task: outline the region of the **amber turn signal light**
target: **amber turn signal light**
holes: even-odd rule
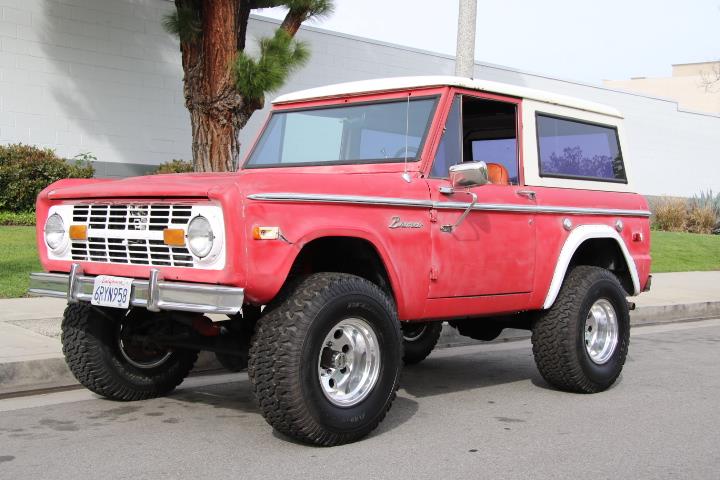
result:
[[[163,229],[163,240],[166,245],[175,246],[185,246],[185,231],[182,229]]]
[[[279,227],[254,226],[252,232],[253,239],[258,240],[277,240],[280,236],[280,232]]]
[[[87,240],[87,225],[71,225],[69,229],[69,237],[73,240]]]

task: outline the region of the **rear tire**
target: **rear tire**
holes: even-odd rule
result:
[[[326,446],[338,445],[355,441],[367,435],[383,420],[396,395],[402,363],[402,338],[393,301],[377,285],[357,276],[339,273],[318,273],[309,276],[291,288],[283,302],[265,312],[259,321],[251,348],[248,373],[253,385],[256,400],[267,422],[278,431],[303,442]]]
[[[590,266],[577,266],[570,271],[553,306],[542,314],[533,326],[532,333],[533,352],[538,369],[547,382],[561,390],[580,393],[594,393],[604,391],[614,383],[621,373],[629,348],[630,322],[626,294],[616,277],[606,269]]]
[[[404,322],[401,327],[403,335],[403,341],[404,353],[403,360],[406,365],[411,364],[417,364],[426,358],[433,350],[437,343],[441,333],[443,324],[440,320],[435,322]]]
[[[84,303],[68,305],[64,314],[61,337],[63,352],[69,369],[81,384],[96,394],[115,400],[130,401],[153,398],[167,394],[180,384],[191,370],[197,358],[197,351],[183,350],[166,350],[154,351],[135,346],[125,345],[120,341],[120,330],[128,319],[126,315],[113,315]]]

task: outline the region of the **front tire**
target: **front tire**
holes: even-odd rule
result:
[[[84,303],[68,304],[63,317],[61,339],[63,352],[69,369],[81,384],[96,394],[115,400],[126,401],[142,400],[164,395],[175,389],[183,380],[191,370],[197,358],[197,351],[186,350],[156,349],[131,344],[120,339],[123,328],[132,327],[132,318],[124,312],[120,315],[113,315]]]
[[[353,442],[367,435],[383,420],[396,395],[402,363],[402,337],[393,302],[377,285],[357,276],[339,273],[316,273],[295,284],[281,302],[259,320],[250,352],[248,373],[253,385],[256,400],[267,422],[279,432],[307,443],[330,446]]]
[[[605,269],[591,266],[577,266],[570,271],[553,306],[541,315],[532,328],[533,352],[538,369],[547,382],[561,390],[580,393],[594,393],[606,390],[616,381],[622,370],[629,348],[630,322],[626,294],[615,275]]]

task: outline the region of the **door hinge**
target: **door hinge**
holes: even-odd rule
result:
[[[437,210],[433,209],[431,209],[430,212],[430,222],[432,223],[436,223],[437,221]]]
[[[430,280],[432,281],[436,281],[438,278],[438,269],[435,267],[431,267],[430,272]]]

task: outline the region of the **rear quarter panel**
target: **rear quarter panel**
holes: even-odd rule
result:
[[[577,208],[648,211],[648,206],[644,197],[634,192],[631,151],[625,138],[622,118],[534,101],[523,100],[523,164],[525,185],[537,193],[538,207],[567,207],[568,211]],[[585,180],[541,177],[539,170],[538,142],[536,131],[536,117],[537,113],[545,113],[617,128],[628,183],[616,183]],[[605,225],[615,229],[617,220],[622,220],[623,228],[619,233],[637,268],[640,290],[645,286],[650,270],[650,224],[648,216],[602,215],[589,215],[574,213],[537,213],[537,253],[535,291],[531,303],[533,308],[540,308],[548,291],[560,252],[571,232],[564,229],[562,223],[565,218],[570,218],[574,228],[581,225]],[[642,238],[638,242],[636,233]]]

